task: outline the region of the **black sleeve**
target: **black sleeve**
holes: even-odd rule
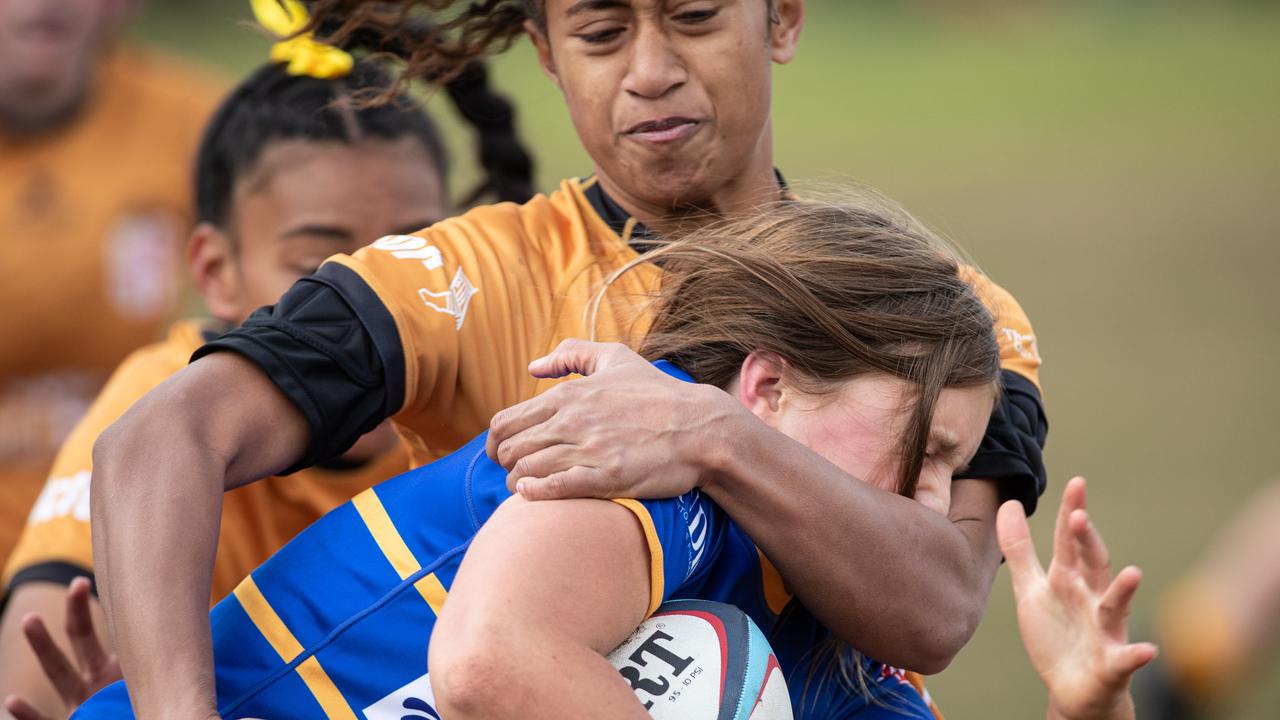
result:
[[[1000,486],[1001,502],[1011,499],[1020,500],[1029,516],[1035,511],[1039,497],[1046,489],[1047,475],[1042,456],[1048,429],[1047,419],[1039,391],[1029,379],[1006,369],[1002,374],[1003,392],[979,449],[967,469],[955,477],[996,480]]]
[[[275,304],[255,311],[243,325],[204,345],[193,355],[192,362],[215,352],[234,351],[258,365],[273,383],[301,412],[309,425],[310,441],[305,456],[282,475],[340,456],[362,436],[399,410],[404,398],[404,356],[399,334],[390,312],[376,294],[353,270],[336,263],[326,263],[316,274],[300,280]]]
[[[50,561],[35,564],[18,571],[10,580],[0,601],[0,615],[1,617],[15,590],[21,585],[33,582],[43,582],[66,586],[77,577],[87,577],[90,581],[91,595],[98,597],[96,582],[93,572],[73,563]]]

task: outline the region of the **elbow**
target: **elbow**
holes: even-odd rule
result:
[[[442,717],[458,720],[486,718],[520,717],[525,710],[508,680],[519,678],[520,672],[508,655],[498,644],[483,642],[466,642],[455,651],[438,652],[433,641],[429,661],[432,688],[436,702],[436,707]]]
[[[911,643],[913,657],[903,665],[923,675],[932,675],[940,673],[946,669],[972,637],[982,617],[984,607],[979,603],[974,607],[957,607],[945,619],[934,616],[914,633],[916,642]]]
[[[92,450],[93,481],[90,486],[92,497],[95,505],[119,479],[127,477],[127,473],[118,473],[113,471],[115,467],[120,466],[128,455],[126,445],[137,432],[132,414],[128,412],[100,433],[94,442]]]
[[[527,708],[522,706],[519,690],[519,680],[522,676],[520,646],[529,646],[521,642],[519,629],[494,619],[503,617],[485,611],[481,603],[466,606],[455,603],[445,608],[433,629],[428,658],[432,690],[441,716],[453,720],[467,720],[474,718],[522,717]]]

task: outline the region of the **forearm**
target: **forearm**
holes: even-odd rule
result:
[[[650,595],[648,549],[641,527],[623,506],[595,500],[572,500],[531,504],[514,497],[501,507],[474,539],[457,574],[431,640],[429,666],[442,717],[460,720],[468,718],[543,718],[642,719],[648,716],[630,687],[604,657],[642,621]]]
[[[100,597],[106,611],[109,634],[114,645],[139,718],[199,718],[216,716],[212,648],[207,611],[221,514],[224,460],[195,443],[172,437],[163,442],[148,442],[136,435],[104,436],[95,452],[95,468],[91,496],[95,556]]]
[[[998,562],[993,530],[976,522],[953,522],[911,500],[861,483],[813,452],[748,416],[738,420],[734,431],[725,433],[728,445],[717,451],[705,489],[747,532],[785,577],[789,587],[828,628],[863,652],[884,662],[930,674],[942,670],[971,636],[981,617]],[[990,491],[990,516],[995,516],[995,490]]]
[[[95,445],[91,505],[95,570],[110,635],[139,717],[198,717],[216,714],[208,608],[224,491],[270,475],[301,457],[307,437],[305,420],[253,365],[226,352],[194,363],[148,394],[99,437]]]

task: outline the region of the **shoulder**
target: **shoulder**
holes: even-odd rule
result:
[[[961,265],[960,275],[973,289],[992,315],[997,340],[1000,346],[1003,367],[1026,378],[1039,387],[1038,373],[1042,361],[1035,331],[1027,314],[1013,294],[996,283],[979,269],[971,265]]]

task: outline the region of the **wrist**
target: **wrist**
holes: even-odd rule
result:
[[[1051,717],[1062,720],[1135,720],[1135,710],[1131,694],[1126,689],[1116,693],[1113,697],[1096,702],[1092,702],[1083,707],[1076,707],[1066,710],[1051,693],[1049,699],[1049,703],[1054,712]]]
[[[692,464],[698,469],[698,485],[700,489],[712,494],[732,485],[738,477],[742,461],[744,446],[750,444],[745,440],[759,423],[746,409],[731,396],[724,392],[708,386],[708,399],[702,407],[703,412],[700,421],[703,432],[686,434],[691,443],[689,449]]]

